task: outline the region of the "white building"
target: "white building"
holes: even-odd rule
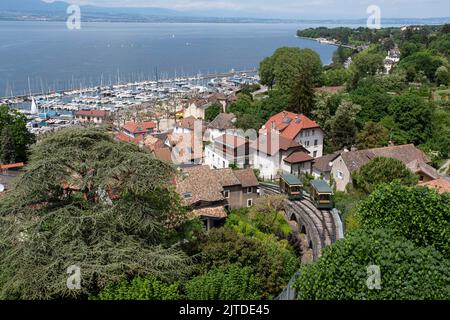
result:
[[[208,124],[206,132],[206,138],[212,143],[218,138],[231,131],[236,128],[235,127],[236,118],[234,114],[230,113],[220,113],[212,122]]]
[[[204,163],[213,169],[229,168],[231,165],[235,165],[239,168],[247,168],[253,166],[253,151],[250,147],[250,143],[249,139],[236,135],[224,134],[214,140],[213,144],[205,146],[205,156]]]
[[[260,133],[267,132],[267,130],[275,130],[279,132],[280,136],[288,140],[294,140],[306,148],[306,149],[313,158],[317,158],[323,156],[324,133],[318,124],[314,121],[302,114],[297,114],[290,112],[284,111],[271,117],[260,131]]]
[[[205,112],[206,110],[211,104],[208,100],[204,99],[192,99],[188,101],[187,105],[184,110],[183,114],[184,118],[193,117],[197,119],[205,119]]]
[[[253,168],[259,170],[259,174],[263,179],[272,180],[277,178],[283,173],[290,173],[298,176],[303,173],[307,173],[311,174],[312,170],[313,158],[309,155],[309,151],[301,145],[296,140],[290,140],[280,135],[278,131],[269,131],[269,133],[263,132],[258,138],[256,143],[252,144],[252,146],[255,150],[254,155]]]

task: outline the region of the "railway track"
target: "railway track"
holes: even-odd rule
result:
[[[306,194],[303,199],[298,201],[288,201],[286,213],[287,218],[289,221],[294,213],[297,221],[306,228],[306,234],[312,243],[313,255],[315,260],[320,256],[323,248],[335,242],[340,238],[336,216],[330,211],[317,209],[310,199]],[[280,194],[279,188],[274,185],[260,184],[261,195],[265,195]]]

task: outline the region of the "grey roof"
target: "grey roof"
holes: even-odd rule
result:
[[[284,174],[280,177],[290,185],[302,185],[301,181],[295,176],[291,174]]]
[[[394,146],[364,150],[347,152],[343,152],[341,156],[350,172],[353,172],[357,170],[372,159],[376,157],[381,157],[392,158],[397,159],[401,161],[406,165],[416,160],[423,163],[429,163],[430,159],[426,156],[424,152],[417,148],[412,144],[408,144],[406,145]]]
[[[236,116],[232,113],[220,113],[208,126],[208,128],[222,130],[233,129],[235,128],[234,123],[236,119]]]
[[[315,159],[313,165],[313,169],[314,169],[322,173],[329,172],[331,172],[332,166],[330,166],[330,162],[334,161],[343,151],[339,151],[332,154],[329,154]]]
[[[329,185],[323,180],[313,180],[312,182],[311,180],[311,185],[317,192],[322,193],[332,194],[333,192],[333,191]]]

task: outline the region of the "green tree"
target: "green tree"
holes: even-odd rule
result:
[[[362,52],[355,56],[351,65],[350,70],[352,74],[353,85],[356,86],[357,82],[361,79],[366,78],[364,77],[376,75],[378,71],[382,70],[384,66],[383,62],[385,57],[380,53],[369,49]]]
[[[304,70],[298,77],[293,87],[291,98],[291,102],[289,106],[288,110],[297,114],[303,114],[309,117],[311,116],[311,112],[314,106],[314,99],[315,95],[313,79],[312,73],[308,70]]]
[[[93,300],[172,300],[178,300],[182,298],[180,291],[180,287],[178,283],[168,284],[165,283],[153,276],[149,276],[144,278],[137,276],[130,281],[124,280],[116,284],[109,285],[98,294],[90,297]]]
[[[204,275],[197,276],[185,284],[188,299],[193,300],[257,300],[261,298],[261,294],[259,292],[259,285],[256,278],[253,274],[252,268],[248,267],[242,267],[239,265],[231,265],[224,267],[214,268]]]
[[[420,51],[400,60],[399,67],[405,70],[409,70],[410,73],[419,74],[417,73],[422,72],[428,79],[430,81],[435,82],[435,77],[436,71],[439,67],[443,65],[443,59],[440,57],[435,55],[429,51]],[[411,75],[408,80],[412,81]]]
[[[118,282],[128,277],[152,274],[164,280],[175,279],[188,271],[190,259],[178,249],[165,246],[164,235],[184,222],[186,217],[178,196],[173,189],[172,182],[174,171],[170,165],[159,161],[132,144],[115,142],[111,136],[100,129],[83,129],[75,128],[60,131],[49,136],[34,146],[31,159],[24,174],[20,176],[14,189],[0,201],[0,280],[0,296],[8,298],[31,299],[74,298],[85,297],[102,289],[109,284]],[[69,290],[66,285],[68,266],[79,266],[82,276],[80,290]]]
[[[369,121],[371,122],[366,123],[363,130],[357,134],[356,140],[358,149],[367,149],[381,147],[386,146],[388,142],[389,138],[389,132],[382,124]]]
[[[35,136],[29,132],[26,126],[27,121],[25,116],[17,111],[11,109],[7,106],[0,106],[0,155],[2,155],[0,161],[11,162],[13,160],[17,162],[26,162],[27,160],[29,147],[35,142]],[[1,150],[6,149],[5,152]]]
[[[408,93],[395,97],[389,107],[389,112],[399,129],[403,131],[407,134],[407,139],[409,143],[413,143],[417,145],[424,143],[431,135],[431,126],[433,110],[431,105],[422,98],[422,97],[412,93]]]
[[[441,66],[436,70],[435,77],[437,85],[443,85],[447,86],[449,83],[450,79],[450,75],[446,66]]]
[[[450,194],[440,194],[433,190],[423,187],[409,187],[396,183],[388,184],[380,185],[368,198],[362,202],[358,210],[358,214],[360,215],[363,228],[369,229],[380,228],[388,228],[393,230],[400,236],[407,238],[419,246],[432,246],[443,254],[448,258],[450,257]]]
[[[261,83],[270,87],[274,86],[275,84],[282,89],[290,92],[293,88],[297,81],[298,76],[307,69],[312,75],[315,86],[321,82],[322,65],[320,57],[317,53],[310,49],[291,48],[285,47],[276,50],[272,56],[263,60],[260,65],[260,73]]]
[[[0,141],[0,152],[1,150],[0,159],[0,163],[7,164],[16,163],[16,147],[14,141],[14,139],[10,131],[9,127],[4,127],[3,131],[1,132]]]
[[[261,233],[255,228],[251,229],[251,225],[247,224],[245,228],[242,221],[242,231],[246,230],[256,236],[245,235],[229,227],[210,230],[206,238],[199,241],[199,252],[201,252],[201,259],[199,264],[204,272],[215,267],[224,267],[233,264],[237,264],[243,267],[251,267],[257,280],[260,285],[262,298],[270,298],[278,294],[288,282],[299,266],[299,261],[294,252],[286,240],[279,241],[275,236]]]
[[[213,121],[222,111],[223,113],[223,106],[218,103],[214,103],[206,109],[205,114],[205,120],[209,122]]]
[[[323,74],[323,79],[325,87],[326,86],[341,86],[345,84],[349,78],[349,72],[347,69],[341,68],[336,68],[328,70]]]
[[[331,141],[333,145],[335,150],[339,150],[345,147],[349,147],[353,145],[355,141],[357,130],[356,121],[357,115],[360,111],[361,107],[349,101],[343,101],[338,108],[334,117],[330,121],[330,133]]]
[[[430,247],[424,248],[418,248],[410,241],[402,237],[395,236],[390,230],[374,229],[376,230],[360,230],[352,232],[344,239],[324,249],[323,254],[318,261],[309,265],[303,265],[300,271],[300,276],[296,283],[299,299],[304,300],[395,300],[448,299],[450,294],[448,285],[450,278],[448,271],[450,267],[449,260],[444,258],[440,253]],[[369,266],[378,266],[380,273],[380,289],[370,288],[368,284],[369,276],[374,275],[375,271],[370,271]]]
[[[353,185],[356,189],[364,192],[368,194],[372,193],[377,186],[383,183],[387,183],[392,181],[396,181],[404,185],[411,186],[416,185],[418,181],[418,177],[413,173],[399,160],[392,158],[376,157],[363,166],[352,174]]]

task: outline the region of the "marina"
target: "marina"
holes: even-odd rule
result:
[[[255,70],[247,70],[239,71],[231,70],[227,73],[212,74],[181,78],[151,80],[129,83],[117,83],[113,85],[83,88],[64,91],[34,94],[23,96],[0,98],[0,105],[6,105],[26,115],[28,121],[27,126],[33,133],[40,133],[75,124],[75,112],[82,110],[104,110],[114,113],[126,112],[127,110],[143,108],[148,109],[155,109],[170,102],[174,104],[172,112],[176,112],[177,107],[183,99],[197,98],[205,95],[219,93],[227,95],[231,95],[243,85],[248,84],[254,84],[260,82]]]

